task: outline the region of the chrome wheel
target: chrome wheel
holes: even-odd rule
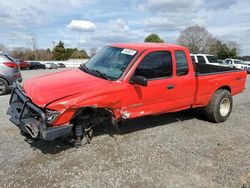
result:
[[[220,115],[224,117],[227,116],[230,110],[231,106],[230,100],[227,98],[223,98],[221,102],[220,103]]]

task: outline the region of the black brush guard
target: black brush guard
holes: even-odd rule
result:
[[[21,131],[29,135],[33,138],[40,138],[40,139],[52,141],[57,138],[60,137],[69,135],[72,131],[72,129],[73,125],[71,124],[58,126],[56,127],[51,127],[47,125],[46,116],[43,110],[34,104],[26,95],[22,90],[18,81],[14,83],[14,87],[10,98],[9,104],[10,106],[7,112],[7,114],[11,116],[9,120],[13,123],[18,126]]]

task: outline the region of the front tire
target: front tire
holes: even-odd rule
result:
[[[0,95],[3,95],[7,93],[8,89],[8,85],[7,81],[1,78],[0,79]]]
[[[223,122],[228,119],[228,118],[230,115],[232,110],[233,102],[232,97],[230,92],[224,89],[220,89],[216,91],[212,97],[209,103],[205,108],[205,111],[207,119],[212,122],[219,123]]]

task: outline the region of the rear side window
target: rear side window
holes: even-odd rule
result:
[[[204,57],[202,56],[197,56],[198,62],[199,63],[205,64],[206,62]]]
[[[0,55],[0,60],[1,64],[3,62],[10,62],[10,60],[4,55]]]
[[[14,59],[10,56],[9,55],[5,55],[7,59],[8,58],[10,61],[15,62],[16,62],[15,59]]]
[[[191,56],[192,62],[195,63],[195,57],[193,56]]]
[[[172,62],[171,53],[167,51],[160,51],[158,52],[154,52],[147,55],[141,62],[135,71],[135,76],[143,76],[147,78],[148,79],[154,79],[168,77],[172,76]]]
[[[184,51],[175,51],[176,65],[176,75],[181,76],[188,74],[188,65],[186,56]]]

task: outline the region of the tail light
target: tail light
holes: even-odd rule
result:
[[[11,68],[17,68],[18,66],[16,63],[12,62],[4,62],[3,64]]]

